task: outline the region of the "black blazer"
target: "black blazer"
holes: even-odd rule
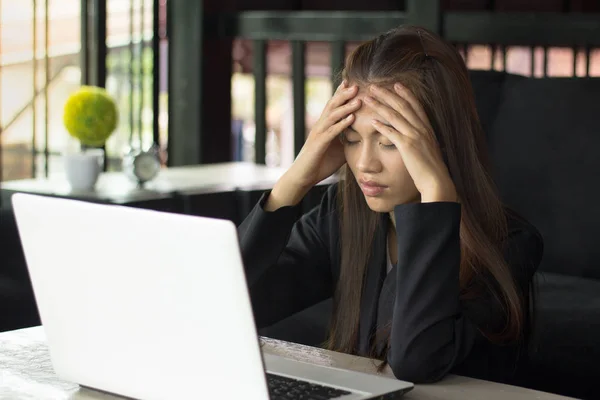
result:
[[[359,341],[356,354],[368,356],[376,328],[391,323],[390,347],[387,360],[397,378],[417,383],[438,381],[449,372],[498,381],[508,381],[515,366],[518,346],[494,346],[482,335],[478,328],[503,326],[504,318],[501,306],[488,289],[478,299],[459,301],[459,272],[460,252],[459,229],[461,214],[461,205],[453,202],[400,204],[394,208],[397,232],[398,262],[387,275],[386,268],[386,241],[389,219],[386,214],[382,214],[382,222],[373,242],[374,253],[368,266],[360,312]],[[259,328],[267,326],[332,296],[340,273],[339,229],[336,184],[327,189],[319,206],[299,218],[299,207],[283,207],[273,212],[267,212],[262,209],[270,193],[266,192],[238,229],[242,253],[256,321]],[[509,245],[505,256],[519,285],[526,292],[541,258],[543,247],[541,236],[533,226],[519,218],[510,218]]]

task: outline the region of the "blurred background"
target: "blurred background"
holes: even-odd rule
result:
[[[121,115],[119,127],[106,145],[109,170],[119,171],[122,154],[131,146],[147,147],[156,142],[163,151],[163,161],[172,165],[205,163],[234,160],[256,161],[274,166],[288,166],[294,159],[294,131],[300,129],[308,132],[332,93],[332,55],[351,50],[361,40],[329,41],[319,40],[318,25],[284,41],[282,32],[256,40],[235,23],[247,21],[250,27],[256,10],[302,11],[306,10],[369,13],[391,12],[402,16],[408,2],[387,0],[339,2],[306,0],[289,2],[262,0],[191,1],[183,0],[0,0],[0,132],[2,181],[64,174],[60,157],[71,141],[62,123],[62,108],[68,96],[84,84],[103,86],[116,98]],[[525,46],[498,46],[491,43],[478,43],[474,37],[469,43],[456,43],[470,69],[495,69],[528,76],[600,76],[600,49],[554,45]],[[538,13],[536,18],[544,18],[542,13],[592,13],[600,10],[600,2],[593,0],[496,0],[446,0],[438,3],[443,11],[483,11]],[[293,63],[304,62],[302,82],[305,88],[304,122],[294,124]],[[265,66],[260,66],[260,101],[265,103],[265,115],[259,117],[258,144],[264,151],[256,151],[257,136],[255,76],[257,61],[254,55],[258,47]],[[188,82],[184,99],[170,99],[169,84],[181,85],[186,68],[198,66],[198,82]],[[194,159],[179,159],[175,148],[194,136],[202,137]],[[203,103],[204,108],[172,114],[169,108],[181,101],[191,106]],[[247,12],[246,18],[230,16],[236,12]],[[293,45],[303,54],[293,55]]]

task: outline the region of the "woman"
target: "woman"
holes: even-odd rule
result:
[[[378,358],[388,364],[397,378],[418,383],[437,381],[450,372],[500,381],[508,380],[527,341],[532,277],[542,256],[542,239],[535,228],[502,206],[487,166],[483,132],[479,122],[466,66],[454,47],[422,28],[401,27],[359,46],[347,59],[342,82],[310,133],[299,156],[270,192],[266,193],[239,228],[243,257],[258,327],[271,324],[332,296],[334,304],[327,347],[333,350]],[[341,182],[330,187],[318,207],[297,220],[298,204],[313,186],[342,168]]]

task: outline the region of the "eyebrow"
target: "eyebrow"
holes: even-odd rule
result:
[[[359,135],[362,136],[362,135],[351,126],[349,126],[344,130],[346,131],[350,131]],[[381,133],[374,129],[372,132],[369,133],[376,135],[381,135]]]

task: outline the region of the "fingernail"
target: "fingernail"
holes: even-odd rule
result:
[[[346,118],[348,120],[350,120],[353,116],[353,114],[349,114]]]
[[[353,105],[357,105],[359,101],[358,99],[355,99],[349,104]]]
[[[364,99],[364,101],[368,103],[372,103],[373,101],[373,99],[371,97],[367,96],[365,96]]]
[[[372,92],[376,92],[378,90],[377,86],[373,85],[370,87],[370,89]]]
[[[403,88],[403,86],[399,83],[395,83],[394,87],[395,87],[396,90],[402,90]]]

